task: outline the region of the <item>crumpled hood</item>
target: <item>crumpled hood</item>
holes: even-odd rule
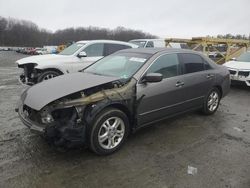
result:
[[[15,62],[19,65],[21,65],[29,63],[35,63],[39,65],[39,64],[46,63],[60,62],[64,62],[70,59],[72,60],[72,56],[68,55],[62,55],[52,54],[48,54],[46,55],[42,55],[32,56],[20,59],[21,60],[19,60]]]
[[[243,69],[250,70],[250,62],[233,61],[230,61],[223,64],[223,65],[227,67],[228,68],[236,69],[240,70],[239,69],[243,70],[245,70]]]
[[[23,100],[24,100],[23,103],[31,108],[39,111],[40,110],[45,106],[50,103],[65,96],[93,87],[114,81],[120,79],[116,77],[113,77],[103,76],[79,72],[81,73],[76,73],[68,74],[56,77],[50,80],[45,81],[35,85],[31,87],[27,90],[25,92]]]

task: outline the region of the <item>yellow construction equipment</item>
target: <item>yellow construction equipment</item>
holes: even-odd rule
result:
[[[225,39],[209,37],[194,37],[191,39],[171,38],[169,38],[165,39],[166,48],[167,47],[171,47],[171,43],[186,43],[189,47],[190,49],[198,51],[202,51],[203,53],[208,55],[208,57],[211,52],[216,52],[220,57],[215,60],[216,63],[221,64],[222,64],[227,61],[234,57],[238,57],[239,55],[247,50],[250,45],[250,41],[248,40],[229,39]],[[219,51],[218,48],[223,46],[225,47],[225,51],[223,53],[220,49]]]
[[[67,46],[65,45],[59,45],[57,48],[57,53],[59,53],[64,50]]]

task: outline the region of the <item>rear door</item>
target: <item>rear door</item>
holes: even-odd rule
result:
[[[212,87],[215,81],[215,76],[214,71],[210,65],[206,62],[204,58],[197,54],[187,53],[182,53],[178,55],[181,62],[183,74],[182,80],[184,84],[183,88],[185,91],[185,105],[183,106],[186,110],[187,109],[204,105],[203,104],[204,98]]]

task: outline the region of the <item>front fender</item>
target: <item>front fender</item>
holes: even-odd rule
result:
[[[88,126],[92,126],[97,115],[99,114],[105,109],[110,107],[117,108],[125,113],[132,124],[133,126],[135,117],[131,114],[135,114],[132,112],[134,112],[133,101],[110,101],[108,98],[97,103],[89,105],[85,108],[84,119],[87,122],[85,122]]]

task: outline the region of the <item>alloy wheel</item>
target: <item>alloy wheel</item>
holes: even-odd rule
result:
[[[212,91],[214,92],[211,92],[210,96],[209,94],[207,105],[210,112],[212,112],[216,110],[219,104],[219,96],[217,92],[216,91]]]
[[[112,149],[119,145],[123,139],[125,131],[125,126],[124,122],[121,118],[117,117],[112,117],[108,119],[101,125],[101,126],[98,133],[98,141],[100,146],[104,149]]]

